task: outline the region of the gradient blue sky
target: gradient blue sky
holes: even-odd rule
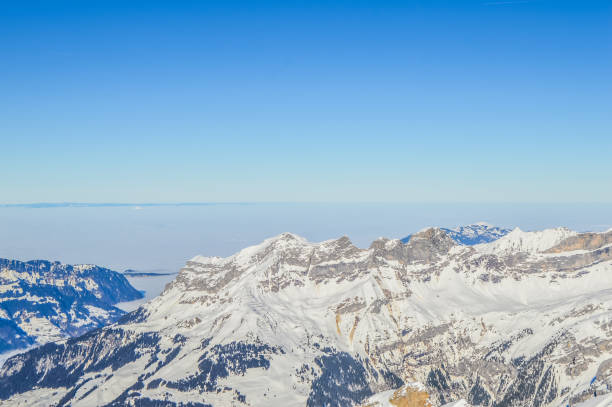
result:
[[[0,6],[0,203],[42,202],[329,201],[612,202],[612,1],[603,1],[302,1],[109,2],[2,2]]]

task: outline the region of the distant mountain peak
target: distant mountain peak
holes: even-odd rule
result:
[[[577,232],[564,227],[553,228],[540,231],[534,231],[526,232],[517,227],[510,232],[496,240],[476,246],[480,252],[495,253],[500,253],[523,252],[535,253],[542,252],[555,246],[570,237],[577,235]]]
[[[497,227],[485,222],[481,221],[473,224],[451,228],[434,228],[442,231],[448,235],[452,239],[459,244],[469,246],[483,243],[487,243],[498,239],[508,234],[511,230],[509,229]],[[411,237],[419,234],[426,230],[433,229],[431,228],[426,228],[416,234],[410,235],[400,240],[406,244]]]

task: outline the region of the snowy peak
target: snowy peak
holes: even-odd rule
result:
[[[415,264],[414,271],[425,269],[430,270],[428,265],[447,254],[457,244],[440,228],[429,228],[414,235],[408,243],[404,244],[399,241],[382,238],[373,242],[368,249],[357,248],[346,235],[337,239],[314,243],[295,235],[286,233],[266,240],[261,244],[249,247],[232,256],[225,258],[196,256],[181,270],[177,278],[167,289],[179,288],[184,291],[206,291],[211,294],[216,294],[237,284],[241,284],[263,288],[270,287],[274,290],[291,286],[300,287],[311,283],[318,284],[333,281],[337,283],[355,278],[370,273],[372,265],[393,261],[403,264]]]
[[[344,236],[338,239],[316,243],[312,243],[301,237],[290,233],[284,233],[264,241],[265,242],[244,249],[232,256],[225,258],[197,256],[191,259],[180,272],[176,280],[168,288],[180,287],[187,291],[196,291],[203,290],[212,293],[217,293],[233,284],[244,281],[248,284],[263,284],[264,286],[277,288],[281,286],[296,285],[301,286],[308,280],[322,280],[332,278],[347,278],[343,273],[343,268],[333,266],[338,263],[352,263],[365,260],[369,252],[354,246],[348,237]]]
[[[479,222],[474,224],[465,226],[460,226],[453,229],[444,229],[447,234],[454,240],[460,244],[467,245],[474,245],[494,241],[501,238],[511,232],[510,229],[500,228],[484,222]]]
[[[489,224],[485,222],[478,222],[474,224],[452,228],[439,228],[443,231],[452,239],[459,244],[469,246],[494,241],[510,233],[510,229],[500,228]],[[406,244],[414,235],[410,235],[400,240]]]
[[[577,232],[562,227],[540,231],[527,232],[523,231],[517,227],[513,231],[493,242],[476,245],[475,247],[479,252],[492,254],[505,255],[513,253],[529,253],[533,254],[543,252],[557,245],[568,238],[577,235]]]
[[[426,250],[431,254],[446,254],[452,247],[456,246],[456,242],[449,235],[446,231],[440,228],[428,228],[413,235],[406,244],[406,247],[420,251]]]

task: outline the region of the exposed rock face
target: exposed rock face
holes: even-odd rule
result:
[[[92,265],[81,265],[75,266],[40,260],[22,262],[14,260],[0,259],[0,352],[27,347],[36,343],[40,344],[72,336],[78,336],[92,329],[109,324],[125,313],[112,305],[119,302],[142,298],[142,294],[131,286],[125,277],[113,271]]]
[[[315,244],[291,234],[283,234],[227,258],[193,257],[163,294],[114,324],[82,337],[47,345],[9,359],[0,370],[0,397],[8,405],[49,406],[240,406],[356,406],[385,391],[398,403],[426,403],[420,392],[398,392],[406,383],[423,382],[428,403],[435,407],[449,404],[497,407],[555,407],[569,403],[588,402],[596,390],[601,397],[612,387],[612,258],[605,237],[589,237],[581,250],[554,252],[553,247],[575,247],[576,233],[563,228],[531,233],[516,230],[493,242],[472,246],[460,245],[439,228],[417,233],[405,244],[398,240],[378,239],[367,249],[356,248],[347,237]]]
[[[612,231],[605,233],[584,233],[573,236],[563,241],[557,245],[547,250],[546,253],[560,253],[581,250],[588,250],[590,251],[599,249],[605,246],[612,245]]]
[[[429,395],[426,390],[421,384],[415,383],[411,383],[403,386],[398,389],[379,393],[371,397],[362,404],[361,407],[434,407],[430,401]]]

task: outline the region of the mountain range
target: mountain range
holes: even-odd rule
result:
[[[142,298],[143,294],[130,285],[124,276],[111,270],[92,265],[69,265],[41,260],[23,262],[15,260],[0,259],[0,353],[81,335],[93,329],[112,323],[125,313],[113,305],[117,303]]]
[[[111,324],[77,337],[49,343],[8,359],[0,369],[0,399],[9,406],[131,406],[148,407],[269,406],[405,406],[409,407],[466,406],[516,407],[605,406],[612,402],[612,233],[579,233],[563,228],[528,233],[516,228],[495,240],[477,244],[460,243],[449,231],[433,227],[412,235],[407,241],[380,238],[365,249],[355,247],[347,237],[316,243],[287,232],[225,258],[196,256],[190,260],[161,295]]]

